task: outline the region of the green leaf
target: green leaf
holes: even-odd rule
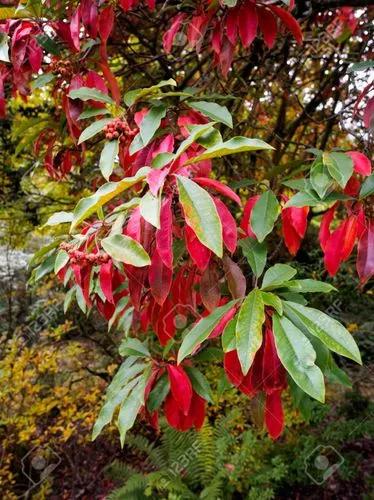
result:
[[[360,191],[359,196],[361,199],[371,195],[374,193],[374,174],[373,174],[368,177],[365,180],[362,184],[361,187]]]
[[[280,205],[276,197],[273,192],[269,190],[263,193],[255,204],[251,213],[250,222],[252,230],[260,243],[261,243],[272,230],[280,212]]]
[[[195,157],[192,157],[185,162],[185,164],[190,164],[213,158],[220,157],[227,155],[258,150],[273,150],[274,148],[265,142],[259,139],[250,139],[246,137],[238,136],[225,142],[219,143],[212,147],[207,149],[206,151]]]
[[[279,315],[282,316],[283,314],[283,307],[281,299],[276,295],[270,292],[267,292],[261,291],[262,299],[265,305],[274,308]]]
[[[322,202],[317,198],[312,195],[312,194],[305,192],[299,192],[288,200],[289,201],[285,204],[284,208],[294,207],[315,206],[319,205]]]
[[[296,275],[297,271],[289,265],[283,264],[276,264],[268,269],[264,275],[261,290],[271,290],[279,287],[290,280]],[[283,286],[287,286],[286,284]]]
[[[149,256],[140,243],[128,236],[121,234],[115,234],[109,236],[101,241],[101,244],[104,249],[114,260],[135,266],[136,267],[143,267],[151,264]]]
[[[40,46],[45,49],[45,51],[50,53],[51,54],[56,55],[61,57],[62,46],[53,38],[49,36],[45,33],[42,34],[38,35],[37,34],[36,39],[37,41]]]
[[[338,152],[333,152],[329,153],[323,153],[323,162],[326,166],[330,174],[338,183],[344,189],[346,185],[353,173],[353,162],[352,158],[344,153]]]
[[[348,73],[354,72],[358,72],[368,70],[366,69],[374,68],[374,60],[370,59],[372,60],[362,61],[360,61],[356,63],[353,63],[347,70]]]
[[[332,351],[349,358],[361,364],[361,357],[357,346],[352,336],[345,327],[336,320],[319,310],[301,305],[293,302],[283,301],[284,311],[288,318],[299,327],[304,328],[311,334],[318,338]]]
[[[305,279],[301,280],[291,280],[284,284],[288,291],[299,293],[328,293],[332,291],[338,291],[335,287],[328,283],[323,282],[311,279]]]
[[[208,248],[219,257],[222,257],[223,252],[222,229],[221,221],[219,217],[214,203],[210,195],[196,183],[186,177],[177,175],[178,188],[179,192],[179,199],[182,206],[187,224],[192,228],[200,242]]]
[[[115,323],[119,316],[124,310],[128,304],[129,300],[129,296],[123,296],[125,297],[121,297],[116,306],[115,310],[110,319],[108,323],[108,331],[110,331],[114,323]]]
[[[206,124],[192,125],[188,126],[188,128],[191,132],[189,136],[180,144],[176,153],[175,154],[174,159],[176,159],[182,155],[184,151],[185,151],[195,142],[201,137],[210,131],[214,127],[215,122],[210,122]]]
[[[234,350],[236,347],[236,330],[237,316],[234,317],[234,318],[229,321],[224,330],[222,334],[221,340],[222,342],[222,348],[225,353]]]
[[[213,128],[201,136],[196,140],[197,143],[201,145],[205,148],[209,148],[218,143],[222,143],[222,136],[218,129]]]
[[[68,253],[66,252],[67,251],[61,250],[57,253],[56,259],[54,265],[54,273],[56,274],[68,263],[70,258]]]
[[[43,87],[52,81],[55,80],[55,76],[53,74],[49,73],[45,73],[40,75],[36,78],[30,82],[30,88],[33,90],[38,89]]]
[[[108,114],[110,114],[110,111],[105,109],[106,108],[98,108],[100,109],[95,108],[91,108],[84,111],[79,115],[78,120],[81,120],[97,116]]]
[[[216,122],[219,122],[224,124],[233,129],[232,117],[226,106],[221,106],[214,102],[200,101],[195,101],[193,102],[186,102],[189,106]]]
[[[104,118],[94,122],[85,129],[83,131],[80,136],[78,140],[78,144],[80,144],[86,141],[97,134],[103,130],[106,125],[112,121],[112,118]]]
[[[52,226],[57,225],[63,223],[68,223],[72,222],[73,218],[73,213],[71,212],[61,211],[55,213],[49,217],[49,218],[45,224],[45,226]]]
[[[9,36],[4,32],[0,32],[0,61],[5,62],[10,62],[9,55],[9,48],[8,44],[9,40]]]
[[[267,258],[267,247],[265,242],[260,243],[253,238],[249,238],[241,239],[237,242],[241,248],[244,255],[246,257],[251,268],[256,277],[261,276],[265,267]]]
[[[136,338],[125,338],[121,343],[118,350],[120,355],[126,357],[124,356],[146,357],[150,357],[150,353],[146,345]]]
[[[176,80],[172,79],[167,80],[159,82],[158,84],[150,87],[146,88],[137,89],[129,91],[124,95],[124,101],[126,105],[130,107],[138,101],[144,98],[156,93],[161,88],[168,85],[173,86],[177,86]]]
[[[160,126],[162,118],[165,118],[167,107],[163,104],[160,103],[152,107],[143,118],[139,128],[139,132],[141,136],[143,144],[143,147],[149,143]]]
[[[233,300],[226,304],[217,308],[209,315],[199,320],[185,336],[178,353],[178,364],[180,364],[196,347],[206,340],[222,318],[237,302],[237,300]]]
[[[325,197],[329,189],[332,187],[333,181],[332,177],[331,177],[327,168],[319,159],[313,165],[311,169],[310,176],[311,185],[317,193],[322,200]]]
[[[160,217],[161,201],[160,197],[153,195],[149,190],[141,199],[139,207],[140,208],[140,212],[143,218],[152,225],[158,229],[160,228]]]
[[[152,167],[159,169],[163,168],[165,166],[173,160],[176,154],[172,153],[165,152],[163,153],[159,153],[159,154],[155,156],[151,163]]]
[[[102,103],[111,104],[115,104],[112,98],[106,94],[96,89],[87,87],[81,87],[81,88],[69,91],[69,97],[72,99],[79,99],[83,101],[94,100]]]
[[[138,383],[136,384],[126,399],[122,402],[119,413],[117,425],[120,433],[120,438],[121,446],[123,447],[127,431],[131,429],[140,410],[144,403],[144,393],[151,371],[151,367],[148,367],[139,379]]]
[[[84,220],[108,202],[132,186],[145,179],[150,169],[149,167],[143,167],[132,177],[125,178],[118,182],[109,182],[100,187],[96,193],[79,201],[74,211],[74,216],[70,231],[71,231]]]
[[[170,382],[167,374],[163,373],[161,377],[160,377],[151,391],[147,399],[147,408],[150,413],[152,413],[160,408],[163,402],[168,394],[170,390]]]
[[[305,335],[290,321],[285,317],[279,317],[278,314],[273,314],[273,329],[277,352],[281,362],[296,384],[305,392],[312,397],[323,403],[325,398],[325,389],[323,375],[319,367],[315,365],[316,355],[312,345]]]
[[[147,366],[144,362],[135,362],[138,360],[134,357],[129,357],[122,364],[107,389],[105,401],[103,406],[95,423],[93,430],[92,440],[95,440],[105,426],[111,422],[117,407],[124,401],[141,379],[141,375]]]
[[[102,174],[104,178],[108,181],[113,171],[114,167],[114,163],[116,158],[118,154],[119,146],[119,140],[114,140],[105,142],[105,144],[100,156],[99,167]]]
[[[75,285],[67,291],[65,295],[63,307],[63,311],[65,315],[66,314],[70,306],[72,301],[75,296],[76,290],[76,285]]]
[[[243,374],[247,374],[252,364],[256,353],[261,346],[262,342],[262,326],[265,319],[264,305],[260,290],[254,289],[249,294],[243,302],[239,311],[236,326],[236,347]]]
[[[34,269],[32,277],[35,282],[38,281],[48,274],[52,272],[54,269],[55,262],[56,258],[56,252],[54,252],[46,258],[42,263],[42,264],[35,269]]]
[[[196,393],[204,399],[212,403],[213,401],[212,391],[211,390],[210,385],[206,378],[197,368],[189,366],[185,366],[184,368],[191,382],[193,388]]]

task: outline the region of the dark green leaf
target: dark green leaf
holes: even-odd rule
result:
[[[267,247],[265,242],[260,243],[253,238],[244,238],[246,239],[241,239],[237,242],[241,248],[244,255],[246,257],[251,268],[256,277],[261,276],[265,267],[267,258]]]

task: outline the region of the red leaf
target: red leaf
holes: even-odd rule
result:
[[[225,273],[225,277],[228,283],[228,287],[233,299],[244,297],[246,292],[246,279],[243,273],[238,265],[229,257],[225,256],[223,259],[224,269]]]
[[[341,252],[341,257],[342,261],[346,261],[349,257],[352,252],[357,236],[358,227],[358,223],[356,215],[352,215],[345,221],[344,232],[344,239],[343,246]]]
[[[172,268],[173,266],[172,234],[172,216],[171,205],[172,201],[171,197],[170,197],[163,200],[160,213],[160,229],[156,230],[156,244],[157,250],[163,262],[167,267]]]
[[[161,308],[155,302],[155,306],[154,314],[158,316],[154,322],[154,317],[152,322],[161,345],[164,346],[168,343],[170,339],[174,337],[176,330],[176,324],[175,319],[176,313],[176,309],[173,303],[172,303],[168,297]]]
[[[236,43],[237,38],[238,34],[238,21],[239,9],[237,8],[232,8],[227,11],[229,12],[228,13],[226,19],[226,33],[228,40],[232,43],[230,44],[235,45]]]
[[[358,243],[357,266],[357,270],[361,283],[363,284],[374,275],[374,220],[369,220],[371,221],[367,221],[367,226],[362,235]]]
[[[192,386],[189,378],[182,367],[169,364],[168,363],[167,367],[170,383],[170,389],[173,396],[181,412],[186,416],[189,412],[192,396]]]
[[[265,328],[263,351],[263,368],[262,372],[263,382],[263,389],[268,394],[281,389],[285,389],[287,385],[286,378],[286,373],[281,363],[277,353],[273,333],[271,329],[269,327]]]
[[[163,46],[166,53],[170,53],[171,52],[174,39],[180,28],[185,18],[187,17],[185,13],[180,13],[174,17],[173,21],[169,29],[164,33],[163,38]]]
[[[354,171],[359,174],[366,176],[372,175],[371,174],[371,163],[369,159],[367,156],[360,152],[352,151],[345,153],[352,158],[354,166]]]
[[[80,41],[79,37],[80,25],[80,10],[81,9],[77,8],[72,16],[70,20],[70,33],[72,42],[76,50],[79,51],[80,49]]]
[[[149,282],[152,294],[156,302],[160,305],[164,303],[170,291],[172,280],[172,269],[165,266],[157,250],[155,250],[152,256],[151,264],[149,268]]]
[[[325,267],[331,276],[334,276],[338,270],[342,261],[342,249],[344,244],[344,240],[345,222],[343,222],[330,236],[325,246],[324,253],[325,251],[324,259]]]
[[[120,103],[121,97],[121,92],[119,87],[118,82],[115,76],[110,69],[107,63],[102,61],[99,65],[107,82],[111,92],[113,98],[117,105]]]
[[[227,249],[232,253],[236,250],[237,244],[237,229],[236,222],[234,218],[224,203],[218,198],[214,197],[213,200],[215,204],[217,211],[221,221],[222,227],[222,233],[223,241]]]
[[[80,5],[80,10],[82,18],[82,22],[91,38],[96,38],[98,31],[98,12],[96,2],[92,0],[81,0]]]
[[[298,43],[301,44],[303,40],[303,35],[299,24],[295,18],[286,10],[275,5],[269,5],[269,9],[270,9],[280,18],[282,22],[286,27],[292,34]]]
[[[241,368],[236,349],[228,352],[224,356],[224,367],[226,375],[229,381],[235,386],[239,387],[242,382],[244,377]]]
[[[248,47],[252,42],[256,36],[257,32],[258,24],[258,19],[256,6],[252,3],[247,2],[242,5],[239,10],[238,22],[239,24],[239,32],[242,43],[244,47]]]
[[[277,33],[277,23],[275,18],[271,11],[266,8],[259,8],[259,25],[261,32],[262,30],[264,42],[269,49],[273,47],[276,39]]]
[[[190,413],[193,417],[193,424],[196,430],[200,430],[204,422],[205,417],[205,413],[206,401],[195,392],[193,393],[191,404]]]
[[[281,391],[276,391],[266,396],[265,413],[265,418],[264,418],[266,427],[272,439],[276,439],[282,434],[284,427],[284,417],[281,396]]]
[[[151,169],[147,176],[147,180],[151,193],[155,196],[157,196],[159,191],[163,186],[164,182],[166,178],[169,173],[169,168],[164,168],[162,169]]]
[[[205,177],[195,177],[193,180],[201,186],[211,188],[223,195],[226,196],[236,202],[241,207],[241,201],[238,195],[228,186],[214,179],[209,178]]]
[[[200,242],[197,237],[193,230],[187,225],[186,225],[184,229],[186,247],[189,254],[196,265],[201,271],[204,271],[208,265],[211,257],[211,251]]]
[[[101,289],[107,301],[114,304],[112,285],[113,267],[112,260],[111,260],[101,265],[99,274],[100,284]]]
[[[244,208],[243,217],[240,226],[243,230],[249,237],[256,238],[256,237],[252,230],[250,226],[250,219],[252,210],[254,206],[260,197],[259,195],[256,195],[250,198],[249,198]]]
[[[319,237],[320,245],[323,251],[325,251],[326,246],[331,234],[330,231],[330,226],[335,213],[335,211],[336,205],[335,205],[329,209],[323,216],[321,222],[319,233]]]
[[[203,304],[209,312],[213,311],[218,305],[220,301],[221,297],[219,282],[219,276],[215,265],[209,265],[203,274],[201,278],[200,285],[200,291],[201,299]]]
[[[208,338],[211,339],[215,338],[222,334],[222,333],[226,326],[229,322],[235,315],[237,311],[237,310],[236,306],[234,306],[227,312],[226,312],[214,329],[213,329]],[[222,301],[221,300],[220,305],[224,302]]]

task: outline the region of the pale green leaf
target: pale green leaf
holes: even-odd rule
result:
[[[119,140],[115,140],[106,142],[100,156],[99,167],[102,174],[104,178],[108,181],[112,173],[114,168],[114,164],[118,154],[119,146]]]
[[[208,248],[219,257],[222,257],[223,250],[222,229],[221,221],[214,203],[210,195],[196,183],[186,177],[177,175],[179,198],[181,204],[183,208],[185,218],[187,223],[193,230],[200,242]]]
[[[216,122],[219,122],[224,124],[231,128],[233,127],[232,117],[226,106],[220,105],[214,102],[200,101],[196,101],[192,102],[187,102],[188,106],[189,106]]]
[[[253,232],[256,236],[260,244],[272,230],[280,212],[280,205],[276,197],[273,192],[269,190],[263,193],[255,204],[252,210],[250,220],[250,224]]]
[[[273,316],[273,329],[277,352],[281,362],[296,384],[305,392],[312,397],[323,403],[325,398],[325,390],[323,374],[315,363],[316,355],[312,345],[305,335],[290,321],[285,317],[279,317],[276,313]]]
[[[284,312],[289,319],[297,326],[305,329],[311,334],[318,338],[332,351],[349,358],[361,364],[361,357],[357,346],[352,336],[344,326],[336,320],[319,310],[301,305],[293,302],[283,301]]]
[[[115,234],[103,239],[101,242],[103,248],[114,260],[135,266],[136,267],[143,267],[151,264],[149,256],[142,246],[142,245],[132,238],[126,235],[120,234]]]
[[[290,280],[296,275],[297,271],[289,265],[283,264],[276,264],[268,269],[264,275],[261,290],[272,290],[281,286],[288,286],[283,284]]]

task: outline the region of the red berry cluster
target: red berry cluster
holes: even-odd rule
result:
[[[91,264],[102,264],[108,262],[110,259],[109,255],[105,253],[88,253],[81,251],[75,249],[73,245],[66,242],[62,242],[60,246],[61,249],[66,250],[70,257],[70,263],[75,264],[84,265],[88,263]]]
[[[117,117],[115,120],[108,124],[104,127],[104,131],[106,139],[109,140],[119,139],[121,143],[127,143],[138,133],[138,129],[131,129],[129,125],[126,120],[122,120]]]

